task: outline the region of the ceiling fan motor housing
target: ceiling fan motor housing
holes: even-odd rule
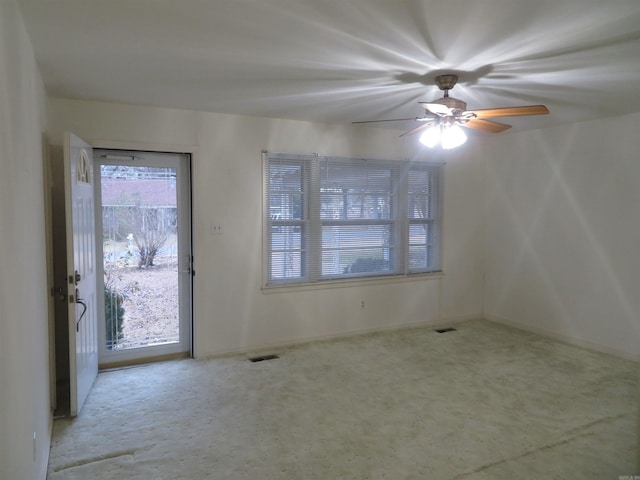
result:
[[[460,113],[466,111],[467,107],[467,103],[461,100],[451,97],[445,97],[434,101],[431,103],[441,104],[446,106],[451,109],[455,113]]]

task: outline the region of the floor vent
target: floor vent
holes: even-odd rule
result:
[[[447,328],[443,328],[434,330],[438,333],[445,333],[454,331],[458,331],[457,330],[456,328],[449,327]]]
[[[256,363],[254,362],[259,362],[269,360],[278,359],[279,357],[278,355],[272,354],[271,355],[267,355],[249,358],[250,361]]]

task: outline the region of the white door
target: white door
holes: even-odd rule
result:
[[[93,157],[92,147],[71,133],[66,133],[64,141],[65,195],[67,245],[67,268],[69,323],[70,400],[70,416],[77,416],[85,401],[97,375],[98,365],[98,342],[96,297],[96,249],[94,221]]]

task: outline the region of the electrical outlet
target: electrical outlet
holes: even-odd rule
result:
[[[365,308],[365,302],[363,299],[361,302],[361,308]]]
[[[213,223],[212,223],[210,227],[210,233],[215,235],[219,235],[223,234],[223,228],[221,224]]]

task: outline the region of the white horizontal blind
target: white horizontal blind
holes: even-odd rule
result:
[[[435,271],[440,268],[438,243],[439,229],[439,165],[412,164],[408,162],[353,159],[271,153],[264,153],[264,206],[265,284],[311,283],[326,280]]]
[[[309,198],[311,158],[303,155],[276,155],[266,154],[265,170],[265,200],[267,248],[268,263],[267,268],[268,283],[308,282],[307,240],[309,227]]]
[[[414,165],[410,167],[408,174],[408,218],[409,222],[408,245],[408,260],[407,271],[411,273],[434,271],[440,268],[439,250],[438,245],[439,241],[440,215],[440,183],[439,179],[440,169],[430,165]]]
[[[322,279],[395,273],[397,268],[395,241],[398,235],[398,227],[396,210],[400,164],[388,162],[384,163],[365,160],[329,159],[319,159],[320,222],[321,236],[311,239],[310,248],[321,252],[321,263],[318,275]]]

